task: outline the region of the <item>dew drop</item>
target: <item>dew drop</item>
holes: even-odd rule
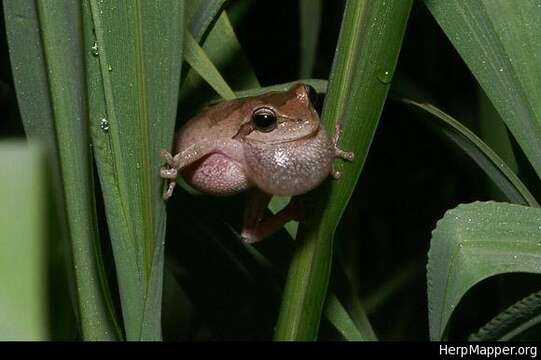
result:
[[[113,68],[112,69],[111,65],[108,65],[108,71],[111,72],[112,72]]]
[[[99,56],[99,49],[98,44],[95,40],[91,48],[91,51],[94,56]]]
[[[100,127],[104,132],[108,132],[109,128],[109,123],[107,119],[103,118],[102,118],[100,122]]]
[[[392,75],[390,71],[386,70],[379,72],[377,77],[380,82],[384,84],[388,84],[390,83],[392,79]]]

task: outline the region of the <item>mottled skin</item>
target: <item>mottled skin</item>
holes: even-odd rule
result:
[[[161,171],[161,177],[171,180],[163,195],[165,200],[171,196],[179,173],[192,186],[202,192],[215,195],[231,195],[250,189],[241,236],[246,243],[258,241],[279,230],[286,222],[299,218],[299,205],[292,201],[284,210],[269,218],[263,219],[264,212],[273,194],[293,196],[305,193],[317,187],[330,174],[338,178],[338,174],[333,168],[334,157],[352,160],[354,154],[341,151],[336,146],[337,133],[334,139],[330,139],[326,131],[320,124],[319,117],[310,100],[311,88],[302,84],[297,84],[284,92],[272,92],[258,96],[243,98],[217,104],[188,121],[178,133],[175,140],[175,157],[163,149],[161,155],[167,164]],[[256,115],[264,114],[266,118],[275,120],[272,126],[263,128]]]

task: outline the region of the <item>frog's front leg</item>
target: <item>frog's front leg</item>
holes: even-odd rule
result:
[[[340,122],[337,122],[335,126],[335,132],[332,140],[332,144],[334,149],[334,154],[335,158],[340,158],[344,160],[350,161],[354,161],[354,152],[348,152],[343,150],[338,147],[338,142],[341,135],[341,127]],[[337,170],[333,164],[331,171],[331,175],[336,179],[340,179],[341,173]]]
[[[295,220],[299,221],[302,216],[302,212],[300,204],[294,197],[286,207],[277,213],[268,217],[264,217],[264,215],[272,196],[257,189],[249,191],[247,198],[247,202],[245,210],[243,228],[241,232],[242,240],[247,243],[254,243],[264,239],[280,230],[284,225],[290,221]]]
[[[160,176],[168,181],[168,184],[163,194],[163,199],[165,200],[169,199],[172,195],[176,184],[176,180],[183,168],[199,160],[214,150],[215,144],[207,142],[201,142],[192,145],[181,152],[178,153],[174,156],[166,150],[161,149],[160,154],[161,159],[165,161],[167,164],[160,169]]]

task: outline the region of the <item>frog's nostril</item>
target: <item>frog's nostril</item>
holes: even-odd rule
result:
[[[313,87],[309,85],[304,85],[305,87],[306,92],[312,105],[315,107],[318,102],[318,98],[319,98],[318,94],[314,87]]]

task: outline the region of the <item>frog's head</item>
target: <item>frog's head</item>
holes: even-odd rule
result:
[[[317,97],[317,93],[313,87],[299,83],[292,86],[289,90],[282,92],[271,92],[263,95],[252,97],[249,101],[245,101],[242,110],[244,119],[236,137],[251,143],[259,143],[274,144],[295,141],[312,136],[318,131],[320,124],[318,113],[314,108],[314,103]]]
[[[244,144],[244,159],[247,166],[247,174],[251,182],[264,192],[277,195],[288,195],[292,196],[304,193],[319,185],[330,173],[334,154],[332,144],[325,130],[320,124],[319,117],[314,107],[315,98],[317,94],[312,87],[302,84],[296,84],[287,91],[283,92],[273,92],[257,97],[243,105],[251,111],[249,120],[244,119],[237,136],[241,137]]]

